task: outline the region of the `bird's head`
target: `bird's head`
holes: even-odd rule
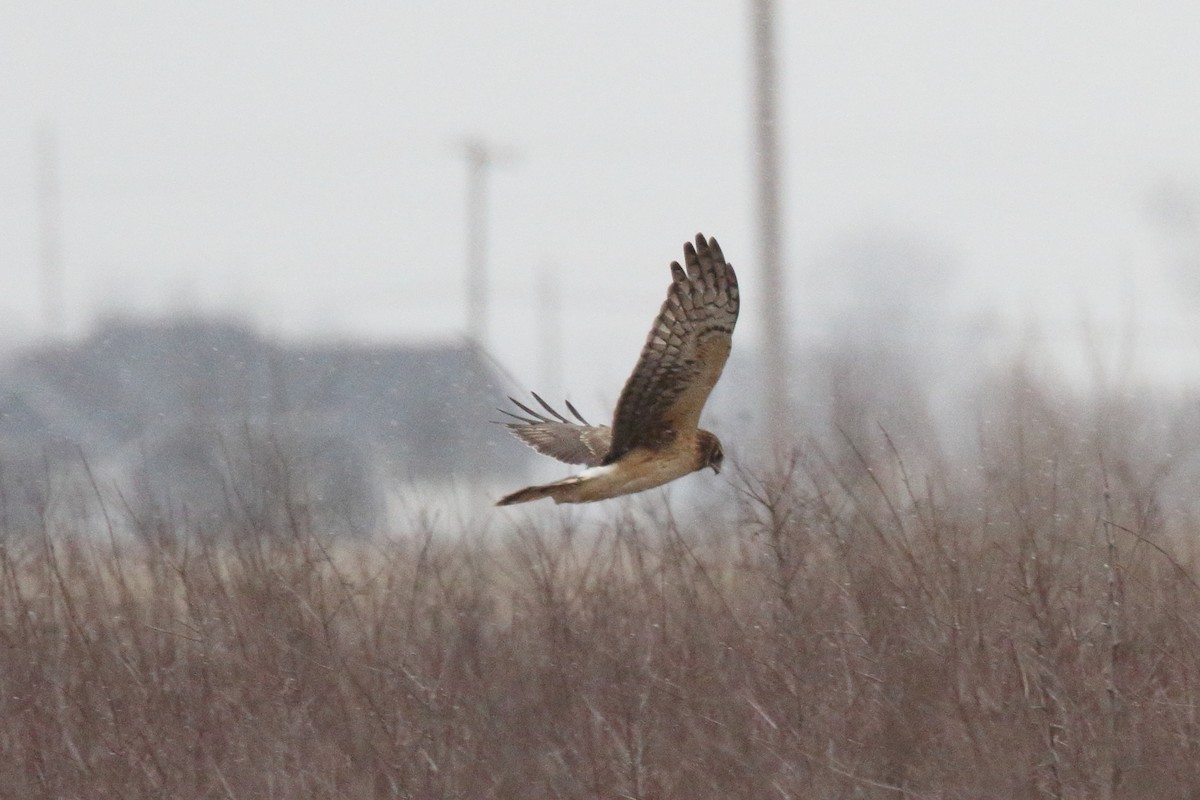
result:
[[[696,469],[702,469],[706,467],[712,468],[714,472],[719,474],[724,460],[724,453],[719,439],[713,433],[703,430],[698,430],[698,463]]]

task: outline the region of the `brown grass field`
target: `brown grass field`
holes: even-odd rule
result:
[[[653,493],[586,513],[504,514],[491,518],[487,532],[418,526],[381,540],[337,541],[296,523],[239,540],[174,535],[164,523],[142,519],[136,536],[84,536],[60,524],[6,536],[0,554],[0,794],[3,798],[546,798],[1200,798],[1200,592],[1194,508],[1179,431],[1114,406],[1067,408],[1027,392],[1015,394],[1006,417],[980,429],[980,458],[967,469],[868,429],[832,448],[804,445],[779,469],[711,479],[723,514],[685,516],[682,495]]]

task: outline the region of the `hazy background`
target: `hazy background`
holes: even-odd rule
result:
[[[16,797],[684,797],[1200,797],[1200,491],[1200,2],[780,2],[777,23],[792,408],[785,461],[754,435],[763,298],[755,217],[749,2],[63,2],[0,0],[0,642],[0,794]],[[602,422],[635,360],[684,241],[700,231],[717,236],[739,272],[745,302],[728,369],[704,414],[729,455],[727,468],[609,503],[493,509],[505,492],[571,471],[488,424],[505,393],[534,387]],[[464,340],[468,136],[508,155],[491,173],[491,350],[519,387]],[[51,331],[39,295],[38,139],[57,139],[65,319]],[[544,276],[556,276],[562,314],[545,315]]]
[[[734,358],[752,356],[759,335],[754,308],[765,291],[755,270],[749,3],[427,2],[328,4],[255,2],[198,4],[5,2],[0,7],[0,334],[10,344],[45,334],[38,295],[36,144],[39,130],[52,130],[59,147],[66,334],[81,336],[104,314],[192,312],[241,316],[271,335],[395,342],[455,338],[465,329],[465,137],[480,137],[512,155],[491,173],[491,349],[522,383],[586,400],[601,416],[633,363],[683,241],[699,230],[719,237],[741,277],[745,304]],[[796,345],[819,342],[859,311],[874,320],[893,306],[921,305],[917,337],[976,341],[992,349],[1048,345],[1075,358],[1084,328],[1115,354],[1119,340],[1134,343],[1138,374],[1168,381],[1197,374],[1197,178],[1200,174],[1200,5],[1161,0],[1143,3],[780,2],[777,17],[787,290]],[[562,301],[562,387],[544,361],[538,282],[548,271],[556,274]]]

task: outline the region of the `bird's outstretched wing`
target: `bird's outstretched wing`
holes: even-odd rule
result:
[[[612,463],[637,446],[656,449],[668,446],[679,432],[696,428],[705,402],[721,374],[731,348],[731,338],[739,311],[739,292],[735,271],[726,261],[716,239],[697,234],[695,242],[684,245],[686,271],[676,262],[670,263],[673,278],[666,299],[649,334],[638,361],[619,398],[614,417],[611,446],[601,463]]]
[[[580,464],[588,466],[599,466],[610,448],[612,429],[607,426],[592,426],[584,419],[570,402],[566,401],[567,408],[579,423],[570,421],[535,393],[531,393],[534,398],[551,417],[535,411],[514,398],[508,397],[528,417],[500,409],[502,413],[518,421],[504,423],[512,433],[539,452],[569,464]]]

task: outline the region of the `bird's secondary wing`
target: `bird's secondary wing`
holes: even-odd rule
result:
[[[580,464],[588,466],[599,466],[610,448],[612,429],[607,426],[592,426],[584,419],[570,402],[566,400],[566,407],[579,423],[572,422],[554,409],[536,393],[532,393],[533,397],[550,416],[535,411],[514,398],[508,397],[526,416],[499,409],[502,413],[518,421],[503,423],[514,435],[539,452],[569,464]]]

